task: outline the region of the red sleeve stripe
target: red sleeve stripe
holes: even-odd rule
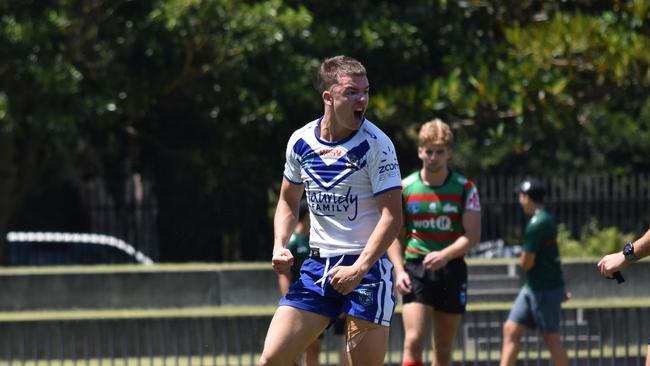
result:
[[[468,181],[464,186],[465,187],[463,187],[465,191],[474,186],[474,183],[472,181]]]
[[[407,248],[406,247],[405,252],[419,254],[427,254],[430,252],[420,250],[413,248]]]
[[[406,196],[406,202],[411,202],[415,201],[422,202],[434,202],[447,201],[462,202],[462,198],[461,195],[455,194],[414,194]]]
[[[407,236],[409,238],[414,238],[423,240],[444,241],[453,241],[457,239],[460,235],[459,233],[443,233],[439,234],[427,233],[416,232],[412,233],[408,233]]]

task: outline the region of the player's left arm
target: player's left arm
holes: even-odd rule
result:
[[[423,261],[423,265],[428,269],[434,271],[444,267],[450,260],[463,256],[475,245],[479,242],[481,234],[481,225],[480,202],[477,189],[471,182],[465,200],[462,218],[462,222],[464,233],[457,238],[454,242],[442,250],[429,253]]]
[[[525,251],[525,250],[521,252],[520,259],[520,266],[522,270],[526,272],[533,268],[535,263],[536,253],[527,251]]]
[[[284,295],[287,293],[289,288],[291,284],[292,274],[291,272],[285,272],[281,273],[278,273],[278,283],[281,294]]]
[[[462,221],[464,230],[464,234],[454,241],[455,242],[441,252],[444,252],[446,257],[450,259],[457,258],[465,254],[475,245],[479,242],[481,233],[481,218],[480,211],[467,211],[463,214]]]
[[[542,232],[544,231],[543,227],[538,224],[528,224],[524,233],[524,242],[522,246],[522,251],[520,255],[520,266],[524,272],[527,272],[533,268],[535,264],[536,253],[538,252],[540,247],[543,245],[542,240]]]
[[[479,242],[481,233],[481,220],[480,211],[465,211],[462,217],[462,221],[464,230],[464,234],[460,236],[450,245],[440,251],[427,254],[423,263],[426,268],[434,271],[444,267],[450,260],[463,256],[475,245]]]
[[[346,295],[358,287],[361,281],[370,268],[386,251],[398,234],[402,226],[401,189],[393,189],[384,192],[375,197],[376,202],[381,216],[378,222],[370,236],[364,249],[352,266],[339,266],[333,269],[330,273],[331,285],[339,292]]]
[[[277,274],[289,272],[294,259],[292,253],[287,247],[291,234],[294,230],[298,222],[298,209],[300,200],[304,191],[304,186],[293,184],[284,177],[282,183],[279,198],[274,217],[274,244],[272,258],[272,267]]]

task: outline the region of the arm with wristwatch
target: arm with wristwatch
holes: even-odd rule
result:
[[[619,283],[623,281],[620,271],[636,261],[649,255],[650,253],[650,230],[648,230],[642,237],[633,242],[629,242],[624,245],[622,251],[613,253],[605,256],[598,262],[598,267],[602,275],[608,278],[616,278]]]

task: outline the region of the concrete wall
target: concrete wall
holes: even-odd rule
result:
[[[568,262],[563,265],[563,270],[568,292],[572,292],[574,298],[583,298],[588,299],[620,297],[650,297],[650,261],[645,260],[632,265],[622,272],[626,281],[619,285],[616,280],[609,280],[602,277],[597,269],[595,261],[581,262]]]
[[[189,265],[185,267],[177,266],[171,270],[163,266],[143,267],[121,267],[115,271],[105,268],[95,272],[91,267],[80,271],[73,269],[68,272],[61,268],[54,271],[40,270],[34,272],[26,271],[0,270],[0,293],[11,296],[0,296],[0,311],[51,309],[73,309],[168,308],[232,305],[266,305],[278,303],[280,295],[275,274],[271,270],[253,267],[248,269],[226,268],[219,266],[203,266],[197,270],[194,266]]]

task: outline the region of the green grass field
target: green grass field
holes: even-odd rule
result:
[[[189,356],[183,355],[162,357],[158,356],[104,358],[74,359],[28,360],[14,360],[10,362],[5,360],[0,360],[0,366],[205,366],[256,365],[261,354],[247,353],[240,355],[199,356]],[[606,362],[614,356],[618,359],[622,357],[629,359],[645,357],[645,348],[640,350],[636,347],[612,347],[584,349],[574,352],[569,352],[569,360],[588,358],[603,358]],[[454,350],[453,361],[469,360],[470,364],[475,360],[499,362],[500,352],[489,352],[483,351],[478,353],[466,352],[464,356],[462,350]],[[523,349],[518,359],[523,360],[526,355],[531,360],[543,359],[544,363],[551,357],[547,351],[530,350],[527,355]],[[337,352],[322,353],[320,357],[321,364],[339,364],[339,356]],[[392,364],[399,363],[401,353],[393,352],[386,356],[386,360],[392,360]],[[430,353],[427,360],[431,359]]]

